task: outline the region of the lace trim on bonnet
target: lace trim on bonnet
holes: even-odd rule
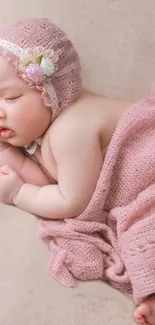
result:
[[[51,78],[57,69],[57,62],[59,58],[60,50],[56,52],[50,49],[46,50],[40,46],[37,47],[24,49],[17,45],[9,41],[4,40],[0,39],[0,53],[5,57],[6,57],[9,62],[14,65],[16,75],[18,76],[28,83],[28,86],[32,88],[34,87],[38,90],[42,92],[42,97],[46,106],[51,106],[52,101],[52,109],[53,113],[52,120],[53,120],[59,115],[60,111],[58,99],[54,88],[52,84]],[[40,138],[35,141],[31,145],[25,146],[26,151],[32,155],[36,151],[37,145],[41,145],[41,140]]]

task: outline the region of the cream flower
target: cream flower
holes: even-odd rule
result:
[[[20,57],[18,67],[23,76],[24,80],[30,81],[35,84],[39,84],[43,83],[44,80],[51,77],[57,69],[57,65],[56,64],[59,58],[59,54],[50,49],[45,49],[42,47],[34,47],[36,48],[31,48],[25,49],[25,50]]]

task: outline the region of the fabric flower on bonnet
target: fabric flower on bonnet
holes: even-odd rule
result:
[[[46,79],[50,79],[54,73],[57,69],[57,64],[56,64],[59,58],[58,50],[57,53],[50,49],[47,50],[42,47],[38,47],[25,49],[25,51],[21,54],[18,67],[19,70],[23,79],[24,80],[28,82],[32,85],[34,84],[37,85],[41,85]]]

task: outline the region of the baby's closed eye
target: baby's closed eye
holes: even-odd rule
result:
[[[6,97],[5,98],[6,101],[11,101],[16,100],[22,97],[22,94],[18,94],[20,95],[10,95]]]

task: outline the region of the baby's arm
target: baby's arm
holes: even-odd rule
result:
[[[30,158],[24,155],[19,148],[0,142],[0,168],[4,165],[8,165],[18,173],[25,183],[35,184],[36,185],[41,186],[45,185],[50,184],[50,182],[48,178],[38,165]]]
[[[100,148],[99,135],[94,136],[84,127],[78,125],[78,129],[73,122],[69,131],[65,129],[61,133],[61,143],[60,140],[60,135],[56,133],[52,132],[51,143],[52,150],[57,164],[58,180],[58,185],[50,185],[42,187],[25,184],[23,185],[14,200],[14,204],[24,210],[35,214],[39,216],[54,219],[58,219],[70,217],[74,217],[80,214],[84,211],[90,200],[95,189],[102,165],[103,159]]]

